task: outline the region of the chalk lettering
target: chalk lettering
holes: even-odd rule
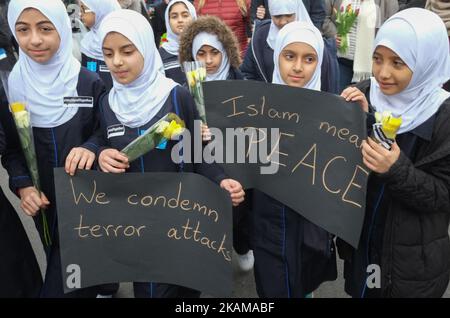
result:
[[[96,193],[97,189],[97,184],[95,180],[93,182],[93,190],[89,199],[89,195],[85,195],[82,191],[78,196],[76,193],[72,178],[70,178],[70,182],[73,196],[75,204],[78,205],[82,197],[86,202],[87,203],[91,204],[95,198],[96,203],[103,205],[108,204],[111,202],[109,201],[102,201],[102,199],[106,197],[106,193]]]

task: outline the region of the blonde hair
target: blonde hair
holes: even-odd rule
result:
[[[235,0],[240,10],[242,15],[245,17],[247,16],[248,11],[247,4],[246,0]],[[207,0],[199,0],[198,6],[197,10],[201,10],[204,6]]]

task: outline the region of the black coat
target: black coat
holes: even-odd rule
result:
[[[81,65],[89,69],[89,63],[91,63],[95,66],[95,70],[91,69],[90,70],[97,73],[102,81],[105,85],[106,91],[109,91],[113,86],[113,81],[111,73],[108,68],[105,62],[104,61],[95,59],[96,58],[89,57],[83,53],[82,53],[81,57],[82,57]]]
[[[245,80],[245,78],[241,71],[239,69],[231,68],[228,74],[227,80]]]
[[[339,254],[345,261],[344,277],[346,278],[346,291],[354,297],[360,297],[362,287],[365,283],[366,271],[367,246],[373,246],[372,239],[380,238],[379,263],[381,270],[381,288],[377,295],[384,297],[441,297],[447,289],[450,273],[450,242],[448,233],[450,218],[450,127],[448,123],[450,119],[450,98],[443,103],[433,119],[432,136],[430,140],[418,138],[414,145],[413,156],[408,157],[403,151],[397,161],[386,174],[376,174],[369,179],[368,198],[379,189],[375,189],[371,180],[375,178],[383,185],[380,213],[384,215],[383,223],[372,237],[367,238],[368,224],[375,222],[365,222],[359,248],[355,251],[348,245],[339,240],[338,248]],[[369,96],[369,82],[360,83],[359,87]],[[370,212],[372,204],[367,204],[366,219]]]
[[[156,6],[154,12],[153,16],[151,20],[151,25],[154,33],[155,43],[157,48],[159,48],[160,41],[163,34],[167,32],[165,22],[165,12],[167,8],[168,4],[167,4],[163,1],[158,5]]]
[[[426,2],[426,0],[399,0],[399,8],[400,10],[404,10],[410,8],[417,7],[421,8],[425,8]]]
[[[167,77],[173,80],[182,86],[186,84],[186,76],[181,67],[178,56],[176,55],[171,54],[168,52],[162,47],[160,48],[159,49],[159,53],[161,57],[163,64],[166,77]]]
[[[60,167],[64,167],[66,158],[70,151],[75,147],[83,147],[95,153],[98,149],[101,138],[95,134],[99,124],[98,119],[98,102],[99,98],[105,91],[104,85],[96,73],[91,72],[82,67],[80,71],[77,88],[78,96],[90,96],[94,98],[94,108],[83,107],[79,109],[75,116],[67,122],[59,126],[52,128],[40,128],[34,127],[33,132],[35,144],[38,168],[42,189],[51,203],[46,213],[53,241],[57,238],[56,215],[55,196],[53,174],[53,168]],[[32,186],[32,183],[25,160],[19,146],[8,148],[2,159],[2,163],[7,170],[10,177],[9,183],[12,192],[17,193],[18,189],[25,187]],[[39,233],[43,239],[43,226],[41,218],[39,214],[34,220]],[[7,113],[3,114],[8,119],[8,123],[12,121],[11,115]]]
[[[21,298],[28,297],[39,297],[40,292],[42,285],[42,279],[40,270],[35,255],[23,226],[19,218],[17,213],[5,195],[0,186],[0,292],[0,298],[7,297],[17,297]],[[2,88],[0,86],[0,103],[2,111],[0,114],[0,157],[6,150],[6,148],[18,141],[17,134],[12,124],[4,114],[3,111],[8,111],[7,102]]]
[[[5,1],[4,3],[0,3],[0,47],[6,51],[7,58],[0,60],[0,72],[5,71],[10,72],[16,61],[14,54],[14,52],[17,52],[17,44],[15,41],[13,36],[10,31],[9,26],[7,22],[7,16],[6,11],[9,1]]]

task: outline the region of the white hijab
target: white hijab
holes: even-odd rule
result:
[[[167,42],[163,43],[162,47],[170,54],[178,56],[179,48],[179,36],[174,33],[170,25],[170,18],[169,14],[171,7],[175,4],[180,3],[184,3],[188,10],[191,16],[193,21],[197,19],[197,16],[195,8],[192,3],[186,0],[171,0],[168,5],[165,12],[165,21],[167,33]]]
[[[205,32],[201,32],[196,35],[193,41],[192,48],[192,54],[195,60],[198,61],[196,57],[198,52],[203,45],[208,45],[220,51],[222,55],[222,59],[221,64],[217,72],[213,74],[207,74],[206,81],[223,80],[227,80],[230,69],[230,63],[229,58],[225,49],[223,45],[219,40],[216,34],[213,34]]]
[[[442,89],[442,85],[450,79],[450,67],[449,44],[446,28],[440,17],[428,10],[417,8],[411,8],[400,12],[391,17],[380,29],[375,40],[375,50],[377,46],[384,46],[392,50],[406,63],[413,73],[411,81],[405,90],[393,96],[387,96],[383,94],[375,78],[371,78],[370,98],[373,105],[378,112],[390,111],[396,116],[402,116],[402,124],[398,133],[408,132],[419,126],[436,113],[444,101],[449,98],[450,94]]]
[[[82,53],[91,58],[103,61],[102,45],[99,34],[98,30],[101,23],[105,16],[114,11],[122,9],[121,8],[117,0],[82,0],[83,3],[91,10],[95,13],[95,23],[88,33],[85,34],[80,44]]]
[[[152,28],[143,15],[132,10],[121,10],[113,12],[106,16],[101,25],[99,30],[102,45],[106,36],[111,32],[116,32],[121,34],[131,41],[137,48],[144,58],[144,66],[141,74],[132,83],[125,85],[119,83],[113,78],[113,87],[109,94],[109,103],[111,108],[121,123],[129,127],[134,128],[141,127],[150,121],[161,109],[164,105],[172,90],[177,84],[172,80],[167,78],[159,71],[162,67],[162,61],[155,44]]]
[[[305,88],[320,91],[321,87],[321,67],[323,59],[324,43],[321,33],[315,26],[308,22],[292,22],[283,27],[279,33],[276,43],[274,53],[274,66],[273,79],[272,83],[286,85],[281,76],[279,66],[279,56],[284,48],[291,43],[300,42],[308,44],[314,48],[318,56],[318,63],[311,79],[303,88]]]
[[[53,57],[45,64],[41,64],[34,61],[20,49],[19,59],[12,71],[8,81],[10,102],[23,101],[27,103],[31,118],[31,123],[33,127],[50,128],[64,124],[74,117],[78,109],[64,107],[63,98],[67,97],[78,96],[77,90],[78,78],[81,65],[72,54],[72,32],[70,20],[63,2],[59,0],[38,1],[34,0],[15,0],[10,2],[8,10],[8,19],[9,27],[16,38],[15,25],[23,10],[30,8],[37,9],[51,21],[59,34],[61,40],[59,48]]]
[[[269,11],[271,16],[278,15],[286,15],[295,14],[296,16],[295,21],[304,21],[312,23],[309,14],[306,9],[302,1],[303,0],[269,0]],[[270,27],[269,33],[267,38],[267,42],[270,48],[274,49],[277,38],[278,32],[280,31],[278,27],[272,21]]]

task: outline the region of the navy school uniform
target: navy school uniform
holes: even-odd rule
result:
[[[228,74],[227,79],[228,80],[244,80],[246,79],[244,75],[239,69],[231,67]]]
[[[5,195],[0,186],[0,283],[0,298],[33,298],[38,297],[42,286],[42,276],[33,250],[27,235],[17,213]],[[0,109],[0,156],[4,153],[9,144],[18,143],[18,137],[8,110],[6,98],[0,83],[0,105],[3,105]]]
[[[0,298],[35,298],[39,296],[42,285],[42,279],[41,274],[34,252],[21,222],[17,213],[6,197],[0,187],[0,259],[2,260],[0,266]]]
[[[108,91],[112,88],[113,84],[112,76],[104,61],[95,59],[87,56],[86,55],[82,53],[82,59],[81,64],[89,70],[97,73],[103,82],[105,86],[107,91]]]
[[[199,119],[198,113],[195,107],[194,102],[189,92],[183,87],[177,86],[173,90],[162,108],[155,117],[150,120],[147,124],[138,128],[132,128],[122,125],[114,113],[110,108],[108,98],[102,98],[100,103],[101,115],[101,130],[109,148],[122,149],[169,112],[176,113],[185,123],[192,136],[191,144],[194,145],[193,137],[194,127],[194,120]],[[172,161],[171,156],[172,148],[178,141],[168,141],[166,145],[153,150],[131,163],[127,172],[194,172],[204,175],[218,184],[227,177],[218,165],[201,163],[199,164],[186,163],[176,164]],[[141,282],[134,282],[134,293],[136,298],[177,298],[181,297],[185,298],[200,297],[200,292],[184,287],[173,285],[159,283]],[[119,127],[123,127],[123,132],[119,135],[116,133],[108,139],[108,129],[111,127]]]
[[[253,190],[251,221],[249,227],[251,231],[250,244],[253,250],[255,261],[254,270],[257,292],[260,297],[289,298],[301,298],[313,291],[324,281],[336,280],[337,276],[335,249],[332,235],[307,220],[293,210],[258,190]],[[271,82],[274,68],[273,61],[273,51],[269,46],[266,41],[270,26],[270,20],[262,23],[255,33],[241,69],[246,78],[260,81]],[[324,85],[324,79],[322,75],[322,85]]]
[[[336,257],[333,236],[318,226],[310,222],[293,210],[260,191],[253,190],[252,230],[251,243],[255,259],[254,271],[256,286],[259,297],[268,298],[302,298],[316,289],[325,281],[331,281],[337,279]]]
[[[84,297],[97,296],[93,288],[80,290],[64,295],[63,290],[62,274],[57,226],[57,215],[53,172],[53,168],[65,166],[66,157],[74,147],[83,147],[96,153],[102,139],[99,134],[98,105],[99,98],[105,91],[104,85],[98,75],[82,67],[79,74],[77,88],[78,96],[86,96],[93,97],[93,107],[81,107],[71,120],[59,126],[52,128],[33,128],[34,137],[41,187],[51,204],[46,210],[46,214],[52,241],[51,248],[45,248],[47,259],[47,266],[46,277],[40,297]],[[15,193],[21,188],[33,185],[23,156],[17,147],[15,150],[7,151],[2,160],[10,176],[10,188]],[[42,219],[39,213],[34,220],[42,241],[44,242]]]
[[[164,67],[166,77],[167,77],[173,80],[182,86],[186,84],[186,76],[184,72],[183,73],[182,68],[179,62],[178,56],[169,53],[162,47],[160,48],[159,49],[159,53],[162,59]]]
[[[250,236],[251,230],[251,217],[252,205],[251,207],[252,199],[252,190],[246,190],[246,194],[245,201],[238,206],[233,208],[233,248],[238,254],[243,255],[247,253],[251,248],[251,240]],[[244,76],[240,70],[235,68],[231,68],[226,80],[245,80]]]
[[[243,255],[247,253],[251,248],[250,234],[251,230],[250,214],[251,212],[251,194],[252,190],[246,190],[246,196],[245,201],[238,206],[233,208],[233,248],[238,254]],[[245,80],[245,77],[239,69],[231,67],[227,76],[227,80]],[[186,88],[187,84],[184,85]]]
[[[252,39],[246,53],[243,63],[240,68],[241,71],[248,80],[265,81],[263,82],[271,83],[274,69],[273,58],[274,51],[270,47],[266,41],[269,33],[271,20],[267,20],[260,23],[255,31],[254,31]]]
[[[271,20],[267,20],[260,23],[254,33],[243,62],[240,69],[246,79],[251,80],[262,81],[268,83],[272,82],[274,67],[273,56],[275,51],[267,44],[267,38],[270,30]],[[323,60],[321,70],[321,90],[329,93],[340,94],[338,83],[339,79],[339,65],[337,59],[337,51],[334,39],[324,39],[324,45]]]

